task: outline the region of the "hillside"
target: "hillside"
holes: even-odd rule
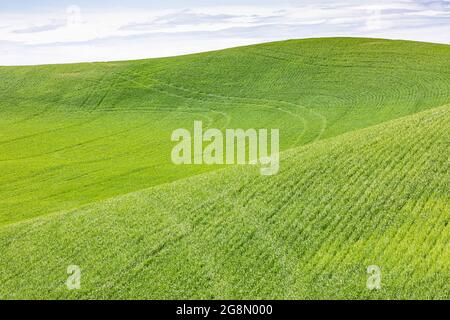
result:
[[[236,167],[205,174],[98,203],[70,212],[62,213],[0,228],[0,296],[7,298],[185,298],[277,298],[389,298],[402,299],[434,298],[449,299],[450,293],[448,288],[450,265],[448,247],[450,237],[448,195],[448,129],[450,125],[450,106],[445,106],[291,150],[283,155],[281,174],[274,177],[262,177],[254,167]],[[65,286],[66,268],[70,263],[82,267],[82,290],[69,292]],[[366,290],[366,267],[377,264],[382,270],[382,291]]]
[[[0,299],[96,299],[381,299],[450,299],[449,163],[448,154],[450,123],[450,45],[376,39],[326,38],[285,41],[169,58],[134,61],[0,68]],[[280,174],[262,177],[258,166],[174,165],[171,160],[171,133],[178,128],[192,129],[195,120],[201,120],[207,128],[280,129],[281,150]],[[81,290],[68,291],[66,284],[68,265],[79,265],[82,271]],[[373,264],[382,270],[382,290],[367,290],[367,268]]]
[[[208,166],[174,166],[170,160],[170,133],[182,127],[191,128],[194,120],[202,120],[212,128],[279,128],[281,133],[281,149],[286,150],[446,104],[450,102],[450,46],[400,41],[341,38],[296,40],[251,46],[179,57],[136,61],[26,67],[0,67],[0,225],[6,225],[65,210],[135,191],[170,182],[219,168]]]

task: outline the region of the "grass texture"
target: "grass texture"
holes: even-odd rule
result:
[[[450,94],[450,46],[375,39],[330,38],[286,41],[171,58],[121,62],[25,67],[0,67],[0,298],[85,298],[189,299],[193,298],[356,299],[449,298],[449,185],[448,162]],[[194,120],[202,120],[211,128],[279,128],[282,153],[280,175],[263,178],[256,167],[176,166],[170,162],[170,132],[181,127],[191,128]],[[67,266],[73,264],[82,267],[82,289],[69,292],[65,285]],[[368,265],[379,265],[382,270],[382,290],[368,291],[366,285]]]

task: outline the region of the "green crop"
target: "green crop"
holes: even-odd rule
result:
[[[380,299],[449,299],[450,261],[448,249],[450,234],[448,152],[450,123],[450,46],[444,45],[374,39],[331,38],[286,41],[171,58],[118,62],[27,67],[0,67],[0,298],[113,299],[204,299],[208,298],[279,299]],[[192,129],[195,119],[210,128],[280,128],[281,163],[279,175],[263,177],[256,166],[174,165],[171,161],[171,132],[179,127]],[[81,289],[69,291],[65,284],[67,265],[81,266]],[[367,266],[378,265],[382,272],[381,290],[367,290]]]

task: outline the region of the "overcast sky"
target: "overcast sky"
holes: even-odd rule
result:
[[[224,1],[202,0],[162,0],[158,1],[130,0],[96,0],[0,0],[0,65],[15,65],[118,60],[168,56],[212,50],[241,45],[296,38],[339,36],[354,36],[417,40],[450,44],[450,0],[378,0],[232,0]]]

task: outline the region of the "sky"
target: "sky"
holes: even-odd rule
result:
[[[450,44],[450,0],[239,0],[218,1],[208,0],[146,0],[0,0],[0,65],[25,65],[137,59],[170,56],[207,51],[250,44],[298,38],[346,36],[414,40]]]

